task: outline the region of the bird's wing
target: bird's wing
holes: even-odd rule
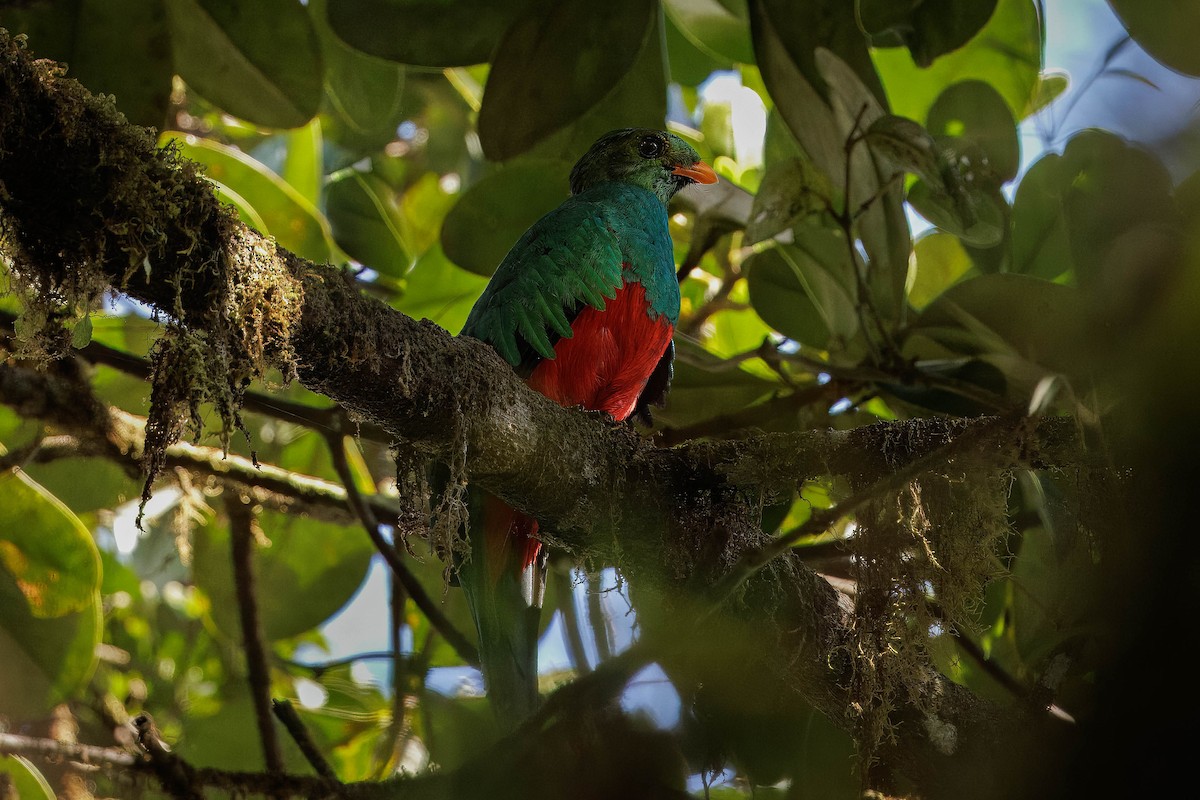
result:
[[[620,244],[601,205],[572,198],[541,219],[520,238],[499,266],[487,288],[471,312],[462,333],[487,341],[521,374],[526,377],[541,359],[554,359],[554,346],[559,338],[572,337],[572,320],[586,304],[601,310],[622,285],[623,261]]]

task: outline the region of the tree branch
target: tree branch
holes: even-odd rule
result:
[[[46,462],[73,456],[100,456],[120,465],[131,478],[143,478],[141,462],[145,439],[146,419],[98,402],[71,361],[59,361],[40,371],[13,363],[0,363],[0,402],[10,406],[27,418],[39,418],[70,434],[70,441],[61,438],[41,443],[26,455],[35,462]],[[298,505],[318,518],[347,525],[355,520],[341,485],[266,464],[254,465],[250,460],[215,448],[179,442],[166,449],[166,464],[229,482],[252,493],[254,501],[282,511]],[[367,501],[375,514],[393,517],[400,512],[399,506],[386,496],[372,495]]]
[[[255,592],[255,580],[253,566],[253,555],[256,536],[254,530],[255,522],[251,508],[240,498],[227,496],[225,506],[230,522],[233,571],[237,596],[240,623],[248,670],[248,681],[267,770],[272,773],[282,773],[284,769],[283,755],[272,715],[270,672]]]
[[[397,579],[434,628],[440,633],[466,663],[478,665],[479,661],[478,651],[472,643],[454,626],[428,594],[415,576],[403,561],[396,547],[386,540],[372,511],[366,504],[357,488],[345,454],[343,440],[338,436],[331,436],[327,438],[333,464],[343,483],[350,504],[375,547],[389,565]]]
[[[246,227],[218,205],[208,184],[189,166],[79,87],[0,38],[0,223],[16,283],[46,309],[55,297],[65,317],[107,284],[157,308],[229,357],[246,378],[273,365],[411,446],[419,456],[451,464],[459,474],[543,522],[556,544],[619,564],[648,601],[638,606],[647,636],[671,633],[678,619],[655,613],[654,597],[711,606],[714,587],[740,563],[775,551],[758,524],[763,502],[787,496],[804,480],[819,474],[852,475],[862,486],[996,420],[916,420],[857,429],[760,436],[736,442],[696,442],[661,450],[631,429],[559,406],[531,391],[487,345],[467,338],[455,338],[429,321],[416,322],[371,299],[336,269],[305,262]],[[783,702],[801,696],[843,728],[854,729],[847,687],[853,666],[846,645],[852,635],[834,590],[790,552],[784,552],[740,585],[737,601],[724,605],[740,634],[761,637],[760,664],[746,665],[744,680],[772,679],[762,690]],[[1072,420],[1054,419],[1013,427],[1011,447],[976,454],[977,466],[991,469],[1088,463]],[[943,724],[955,726],[961,742],[1019,741],[1029,733],[1024,715],[988,705],[948,680],[938,684]],[[966,757],[951,761],[916,721],[901,726],[895,763],[942,765],[919,775],[931,796],[980,759],[995,759],[1002,749],[964,746]]]

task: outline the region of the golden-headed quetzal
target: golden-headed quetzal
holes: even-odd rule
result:
[[[691,183],[714,183],[717,176],[687,143],[672,133],[645,129],[621,129],[602,136],[575,165],[570,175],[571,197],[530,227],[507,254],[469,315],[462,333],[489,342],[532,388],[560,404],[605,412],[620,421],[635,413],[649,420],[648,405],[662,403],[671,379],[673,352],[672,335],[679,315],[680,297],[668,227],[667,203],[679,189]],[[478,628],[483,673],[492,704],[503,725],[512,726],[530,714],[537,706],[537,641],[545,564],[536,520],[508,507],[502,500],[481,493],[473,498],[470,526],[471,555],[459,574]]]

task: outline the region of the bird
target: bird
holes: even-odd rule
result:
[[[651,405],[663,405],[673,373],[673,335],[681,306],[668,223],[668,202],[685,185],[716,183],[716,173],[681,136],[661,130],[625,127],[602,135],[575,164],[569,176],[570,197],[531,226],[509,250],[471,310],[461,333],[489,344],[531,388],[563,406],[601,412],[620,422],[635,416],[649,424]],[[496,717],[505,728],[512,728],[535,711],[539,701],[537,685],[537,639],[545,579],[546,551],[538,537],[539,521],[509,507],[502,499],[473,490],[468,535],[471,555],[459,566],[458,582],[463,587],[476,624],[485,687]]]

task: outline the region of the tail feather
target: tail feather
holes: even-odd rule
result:
[[[495,497],[487,496],[471,523],[472,557],[462,568],[460,578],[473,610],[479,636],[481,663],[487,690],[494,710],[504,726],[513,728],[536,710],[539,700],[537,684],[537,646],[545,578],[545,561],[541,544],[533,536],[538,531],[536,521],[512,509]]]

